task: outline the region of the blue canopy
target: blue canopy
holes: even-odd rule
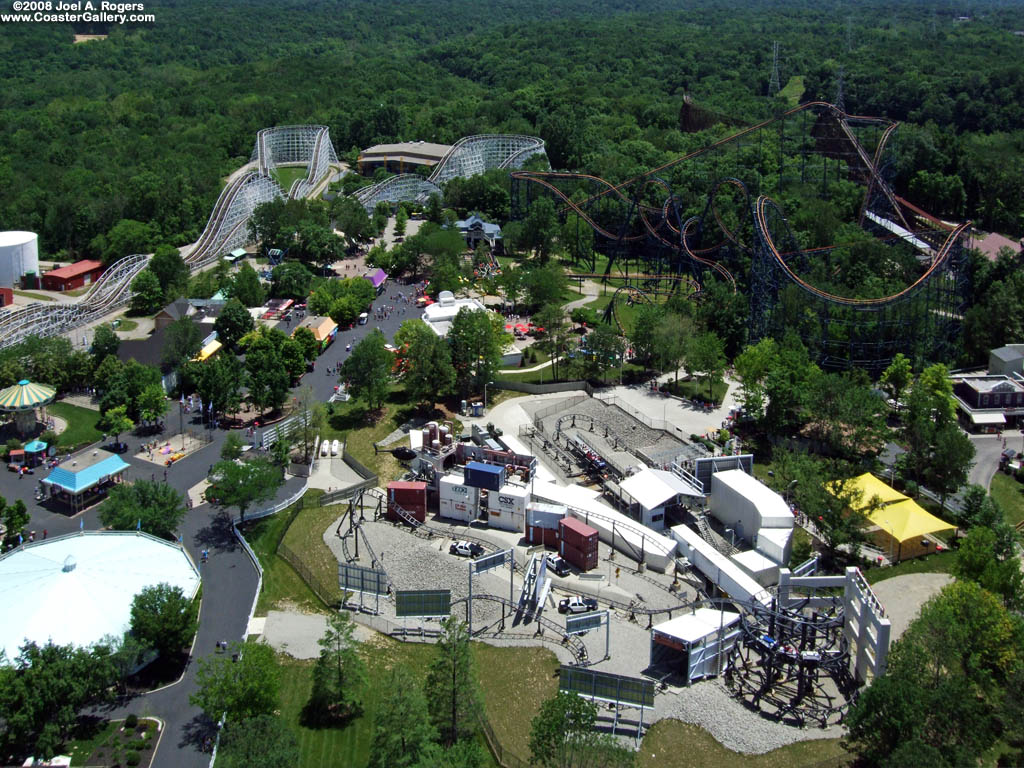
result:
[[[56,468],[41,482],[58,486],[67,491],[76,494],[98,485],[104,479],[122,472],[130,466],[117,455],[111,455],[89,466],[78,469],[66,464]]]
[[[33,440],[24,446],[24,451],[31,453],[37,453],[45,451],[48,446],[47,442],[37,440]]]

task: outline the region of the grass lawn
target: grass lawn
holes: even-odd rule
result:
[[[116,330],[120,332],[127,332],[135,330],[138,326],[138,322],[125,316],[120,317],[122,318],[118,318]]]
[[[333,603],[340,602],[342,594],[338,585],[338,560],[323,541],[324,532],[344,511],[347,505],[341,504],[328,507],[308,506],[300,510],[285,533],[282,543],[302,558],[303,563],[312,571],[316,583],[323,585],[320,589],[326,592],[325,597]]]
[[[264,571],[262,588],[257,604],[256,615],[266,615],[267,611],[277,607],[294,607],[309,611],[323,611],[323,605],[292,567],[283,559],[276,555],[276,549],[292,516],[293,508],[245,525],[243,529],[246,539],[254,550]]]
[[[309,172],[307,166],[297,166],[277,167],[272,171],[272,175],[281,187],[283,191],[287,194],[296,179],[305,178]]]
[[[18,290],[13,290],[13,295],[19,296],[39,301],[56,301],[55,297]]]
[[[299,768],[361,768],[368,763],[373,734],[375,717],[385,692],[383,685],[370,685],[363,700],[364,710],[363,714],[342,728],[308,728],[301,724],[303,708],[308,700],[311,691],[313,662],[296,661],[280,655],[278,659],[282,671],[281,714],[297,730],[300,752]],[[382,681],[389,669],[396,665],[404,665],[421,681],[425,678],[427,667],[434,654],[434,646],[425,644],[402,643],[379,636],[364,649],[371,681]],[[485,768],[496,766],[481,738],[485,756]]]
[[[637,768],[659,768],[672,765],[684,765],[688,768],[718,768],[722,766],[740,766],[746,768],[819,768],[848,765],[853,757],[843,749],[838,739],[828,739],[800,742],[760,755],[746,755],[734,752],[722,746],[705,729],[675,720],[663,720],[654,724],[645,736],[638,754]]]
[[[708,381],[695,379],[690,381],[684,381],[680,380],[677,386],[674,382],[671,386],[671,391],[675,394],[683,397],[694,398],[704,401],[708,400],[709,390]],[[724,381],[718,381],[713,385],[714,399],[715,403],[721,403],[725,396],[728,390],[728,384]]]
[[[800,99],[805,92],[804,76],[797,75],[791,77],[785,86],[780,91],[780,95],[787,99],[789,105],[795,107],[800,103]]]
[[[993,477],[990,486],[990,494],[1003,510],[1007,522],[1015,526],[1024,520],[1024,487],[1011,476],[998,471]]]
[[[940,553],[928,555],[924,557],[904,561],[895,566],[879,568],[868,568],[863,571],[866,579],[869,583],[875,583],[898,576],[917,573],[950,573],[956,556],[955,552],[948,551]]]
[[[61,402],[54,402],[47,406],[48,413],[67,422],[67,429],[60,434],[58,444],[61,448],[73,449],[79,446],[92,443],[101,439],[103,433],[96,427],[100,417],[100,412]]]

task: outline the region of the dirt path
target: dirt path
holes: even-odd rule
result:
[[[885,609],[886,613],[892,624],[892,640],[898,639],[917,616],[923,604],[954,579],[948,574],[942,573],[905,574],[873,584],[872,589]]]

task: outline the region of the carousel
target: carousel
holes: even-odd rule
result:
[[[36,409],[43,407],[53,401],[56,391],[53,387],[32,383],[27,380],[21,380],[16,384],[0,391],[0,412],[13,413],[16,428],[19,434],[26,436],[35,432],[38,419]]]

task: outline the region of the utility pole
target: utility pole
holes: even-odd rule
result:
[[[837,91],[834,103],[837,108],[842,112],[846,112],[844,93],[844,68],[840,66],[837,83]]]

